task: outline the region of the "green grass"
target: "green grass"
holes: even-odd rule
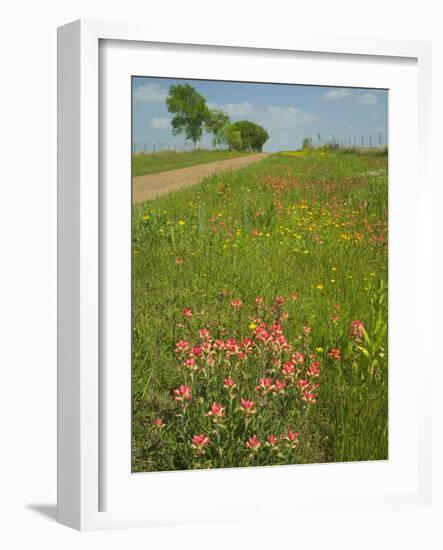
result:
[[[207,178],[200,184],[133,207],[133,471],[146,471],[259,464],[303,463],[386,459],[388,451],[387,282],[387,155],[316,151],[276,154],[247,168]],[[208,328],[215,338],[252,338],[259,318],[269,324],[278,319],[291,346],[306,355],[306,364],[319,360],[320,364],[316,403],[308,406],[290,393],[283,401],[260,401],[254,390],[260,376],[280,376],[275,356],[263,360],[252,355],[246,362],[215,375],[205,368],[195,375],[182,368],[174,348],[179,339],[197,343],[199,329]],[[289,429],[300,431],[301,445],[272,454],[264,442],[268,433]],[[250,424],[237,418],[240,396],[259,402],[260,407]],[[228,406],[226,424],[219,429],[205,414],[213,400]],[[194,387],[188,410],[173,400],[172,391],[183,383]],[[229,402],[219,378],[227,373],[238,380],[238,393]],[[210,441],[200,453],[191,446],[192,435],[206,433]],[[359,341],[350,337],[351,323],[359,319],[366,328]],[[257,452],[248,451],[243,442],[256,433],[263,443]],[[341,361],[336,361],[328,355],[332,348],[340,349]],[[159,429],[152,422],[160,416],[166,425]],[[235,298],[243,301],[241,309],[230,305]],[[183,317],[184,308],[192,309],[192,318]],[[284,298],[284,305],[275,305],[278,295]],[[263,305],[256,306],[257,296],[263,297]]]
[[[216,151],[196,150],[198,151],[185,152],[167,151],[156,153],[137,153],[133,155],[132,170],[132,176],[138,176],[151,174],[213,162],[223,160],[244,156],[251,153],[227,151]]]

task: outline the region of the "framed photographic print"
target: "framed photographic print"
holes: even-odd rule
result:
[[[429,381],[429,356],[421,359],[420,380],[407,343],[419,336],[425,343],[430,337],[420,319],[430,311],[426,269],[430,258],[419,246],[430,235],[423,206],[430,185],[426,170],[426,144],[429,139],[430,48],[424,43],[298,37],[277,43],[217,42],[191,44],[186,36],[161,36],[140,26],[86,21],[59,28],[59,521],[79,529],[87,529],[280,516],[331,507],[368,510],[428,506],[431,492],[429,406],[424,390]]]
[[[388,90],[225,81],[132,77],[133,132],[132,281],[132,468],[136,472],[381,460],[388,460],[388,171]],[[359,136],[336,138],[339,129],[361,131]],[[364,136],[364,128],[372,128],[375,133]],[[143,135],[153,143],[141,143]],[[177,141],[184,136],[189,143]]]

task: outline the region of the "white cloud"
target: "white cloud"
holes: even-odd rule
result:
[[[166,118],[154,117],[149,121],[149,126],[154,129],[161,130],[171,129],[170,128],[171,118]]]
[[[291,127],[298,126],[316,121],[318,118],[293,106],[285,107],[269,106],[264,118],[268,119],[271,125],[281,127]]]
[[[236,103],[222,104],[222,105],[214,103],[208,103],[208,107],[211,109],[216,109],[221,111],[225,113],[230,116],[241,116],[249,114],[254,110],[253,106],[248,102],[244,102],[242,103]]]
[[[168,94],[167,90],[160,87],[160,85],[155,83],[147,83],[134,89],[134,101],[142,103],[159,103],[164,102]]]
[[[331,90],[322,94],[322,98],[328,100],[338,100],[349,97],[353,95],[353,91],[347,88],[336,88],[338,89]]]
[[[372,105],[377,103],[378,99],[376,95],[371,93],[364,93],[357,98],[357,103],[364,105]]]
[[[275,128],[288,128],[302,125],[307,123],[316,121],[318,118],[293,106],[285,107],[274,106],[262,107],[257,107],[247,102],[242,103],[234,103],[224,104],[208,103],[208,108],[220,110],[235,120],[246,115],[251,122],[255,122],[262,125],[269,130]]]

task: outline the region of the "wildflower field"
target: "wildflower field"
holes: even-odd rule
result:
[[[388,459],[387,238],[387,153],[317,150],[274,153],[260,162],[238,171],[209,177],[197,185],[133,206],[132,321],[133,359],[133,472],[189,469]]]

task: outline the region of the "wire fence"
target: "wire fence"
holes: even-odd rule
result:
[[[333,135],[329,138],[322,138],[319,136],[316,138],[310,138],[312,147],[316,147],[329,146],[341,148],[382,148],[388,146],[388,132],[380,132],[372,134],[347,136],[339,136]],[[152,154],[170,151],[183,152],[190,151],[194,151],[196,148],[193,143],[189,141],[181,143],[161,142],[151,142],[133,141],[133,153],[141,153]],[[199,144],[197,150],[215,150],[212,144]],[[217,150],[222,150],[229,149],[227,145],[220,145]]]
[[[196,148],[192,142],[175,143],[165,142],[156,142],[148,143],[137,141],[133,141],[133,153],[148,153],[152,154],[169,151],[184,152],[197,150],[214,150],[214,146],[207,144],[199,144]],[[219,146],[217,150],[222,150],[227,149],[227,146]]]
[[[330,139],[318,139],[317,141],[313,140],[313,146],[333,146],[343,148],[380,148],[388,146],[388,132],[381,132],[367,135],[341,136],[332,135]]]

